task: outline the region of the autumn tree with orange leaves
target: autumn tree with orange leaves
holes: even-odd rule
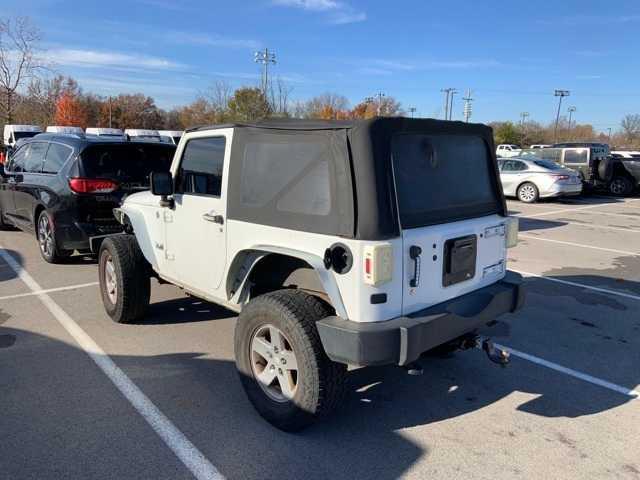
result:
[[[88,115],[85,107],[82,103],[79,98],[69,93],[63,93],[58,100],[56,104],[56,108],[54,120],[56,125],[65,126],[76,126],[86,128],[88,121]]]

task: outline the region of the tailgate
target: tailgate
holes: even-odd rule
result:
[[[403,230],[404,271],[403,302],[403,314],[405,315],[489,285],[504,277],[506,270],[505,218],[498,214],[469,220],[420,228]]]

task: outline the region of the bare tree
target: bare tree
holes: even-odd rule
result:
[[[37,47],[40,40],[40,32],[27,17],[20,17],[13,19],[0,19],[0,112],[7,123],[12,123],[19,89],[35,76],[38,70],[42,69],[44,66],[37,54]]]
[[[290,116],[289,109],[289,97],[294,88],[289,86],[288,86],[282,78],[278,77],[276,80],[275,84],[270,80],[268,99],[273,115],[281,117],[286,117]]]
[[[219,80],[209,87],[205,92],[200,94],[198,98],[205,101],[209,104],[209,108],[215,113],[216,120],[220,122],[225,122],[229,107],[229,103],[233,95],[233,89],[229,83],[223,80]]]
[[[624,117],[621,124],[622,129],[627,141],[632,142],[638,137],[640,137],[640,114],[629,114]]]

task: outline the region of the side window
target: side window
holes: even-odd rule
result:
[[[24,172],[26,157],[27,153],[30,148],[30,144],[28,144],[21,147],[11,155],[8,170],[14,172]]]
[[[588,149],[567,149],[564,153],[564,163],[573,164],[586,164],[588,161]]]
[[[51,143],[47,152],[42,172],[45,173],[56,174],[73,151],[70,147],[61,144]]]
[[[30,148],[26,154],[26,158],[24,168],[25,172],[39,173],[42,171],[42,167],[44,160],[45,154],[49,144],[42,142],[30,142]]]
[[[505,161],[502,163],[502,167],[501,171],[506,172],[512,172],[514,169],[514,162],[509,160],[510,161]]]
[[[223,168],[226,141],[225,137],[210,137],[206,138],[197,138],[189,140],[183,153],[178,174],[176,193],[195,194],[217,196],[221,195]]]
[[[528,169],[527,165],[525,163],[518,161],[514,161],[514,170],[517,171],[523,171]]]

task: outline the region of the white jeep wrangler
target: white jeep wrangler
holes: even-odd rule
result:
[[[149,304],[151,277],[177,285],[189,293],[239,312],[235,335],[235,357],[241,381],[251,402],[263,417],[278,428],[290,431],[299,430],[340,404],[348,365],[412,365],[425,351],[469,345],[475,331],[502,314],[520,309],[524,296],[520,276],[506,271],[506,250],[517,242],[517,221],[508,218],[497,169],[491,129],[482,125],[421,119],[383,118],[365,121],[282,121],[202,127],[187,131],[179,143],[170,172],[152,173],[152,191],[129,195],[114,213],[127,233],[106,238],[99,252],[99,278],[105,310],[117,322],[133,322],[143,316]],[[494,354],[490,342],[484,342],[485,349]]]

